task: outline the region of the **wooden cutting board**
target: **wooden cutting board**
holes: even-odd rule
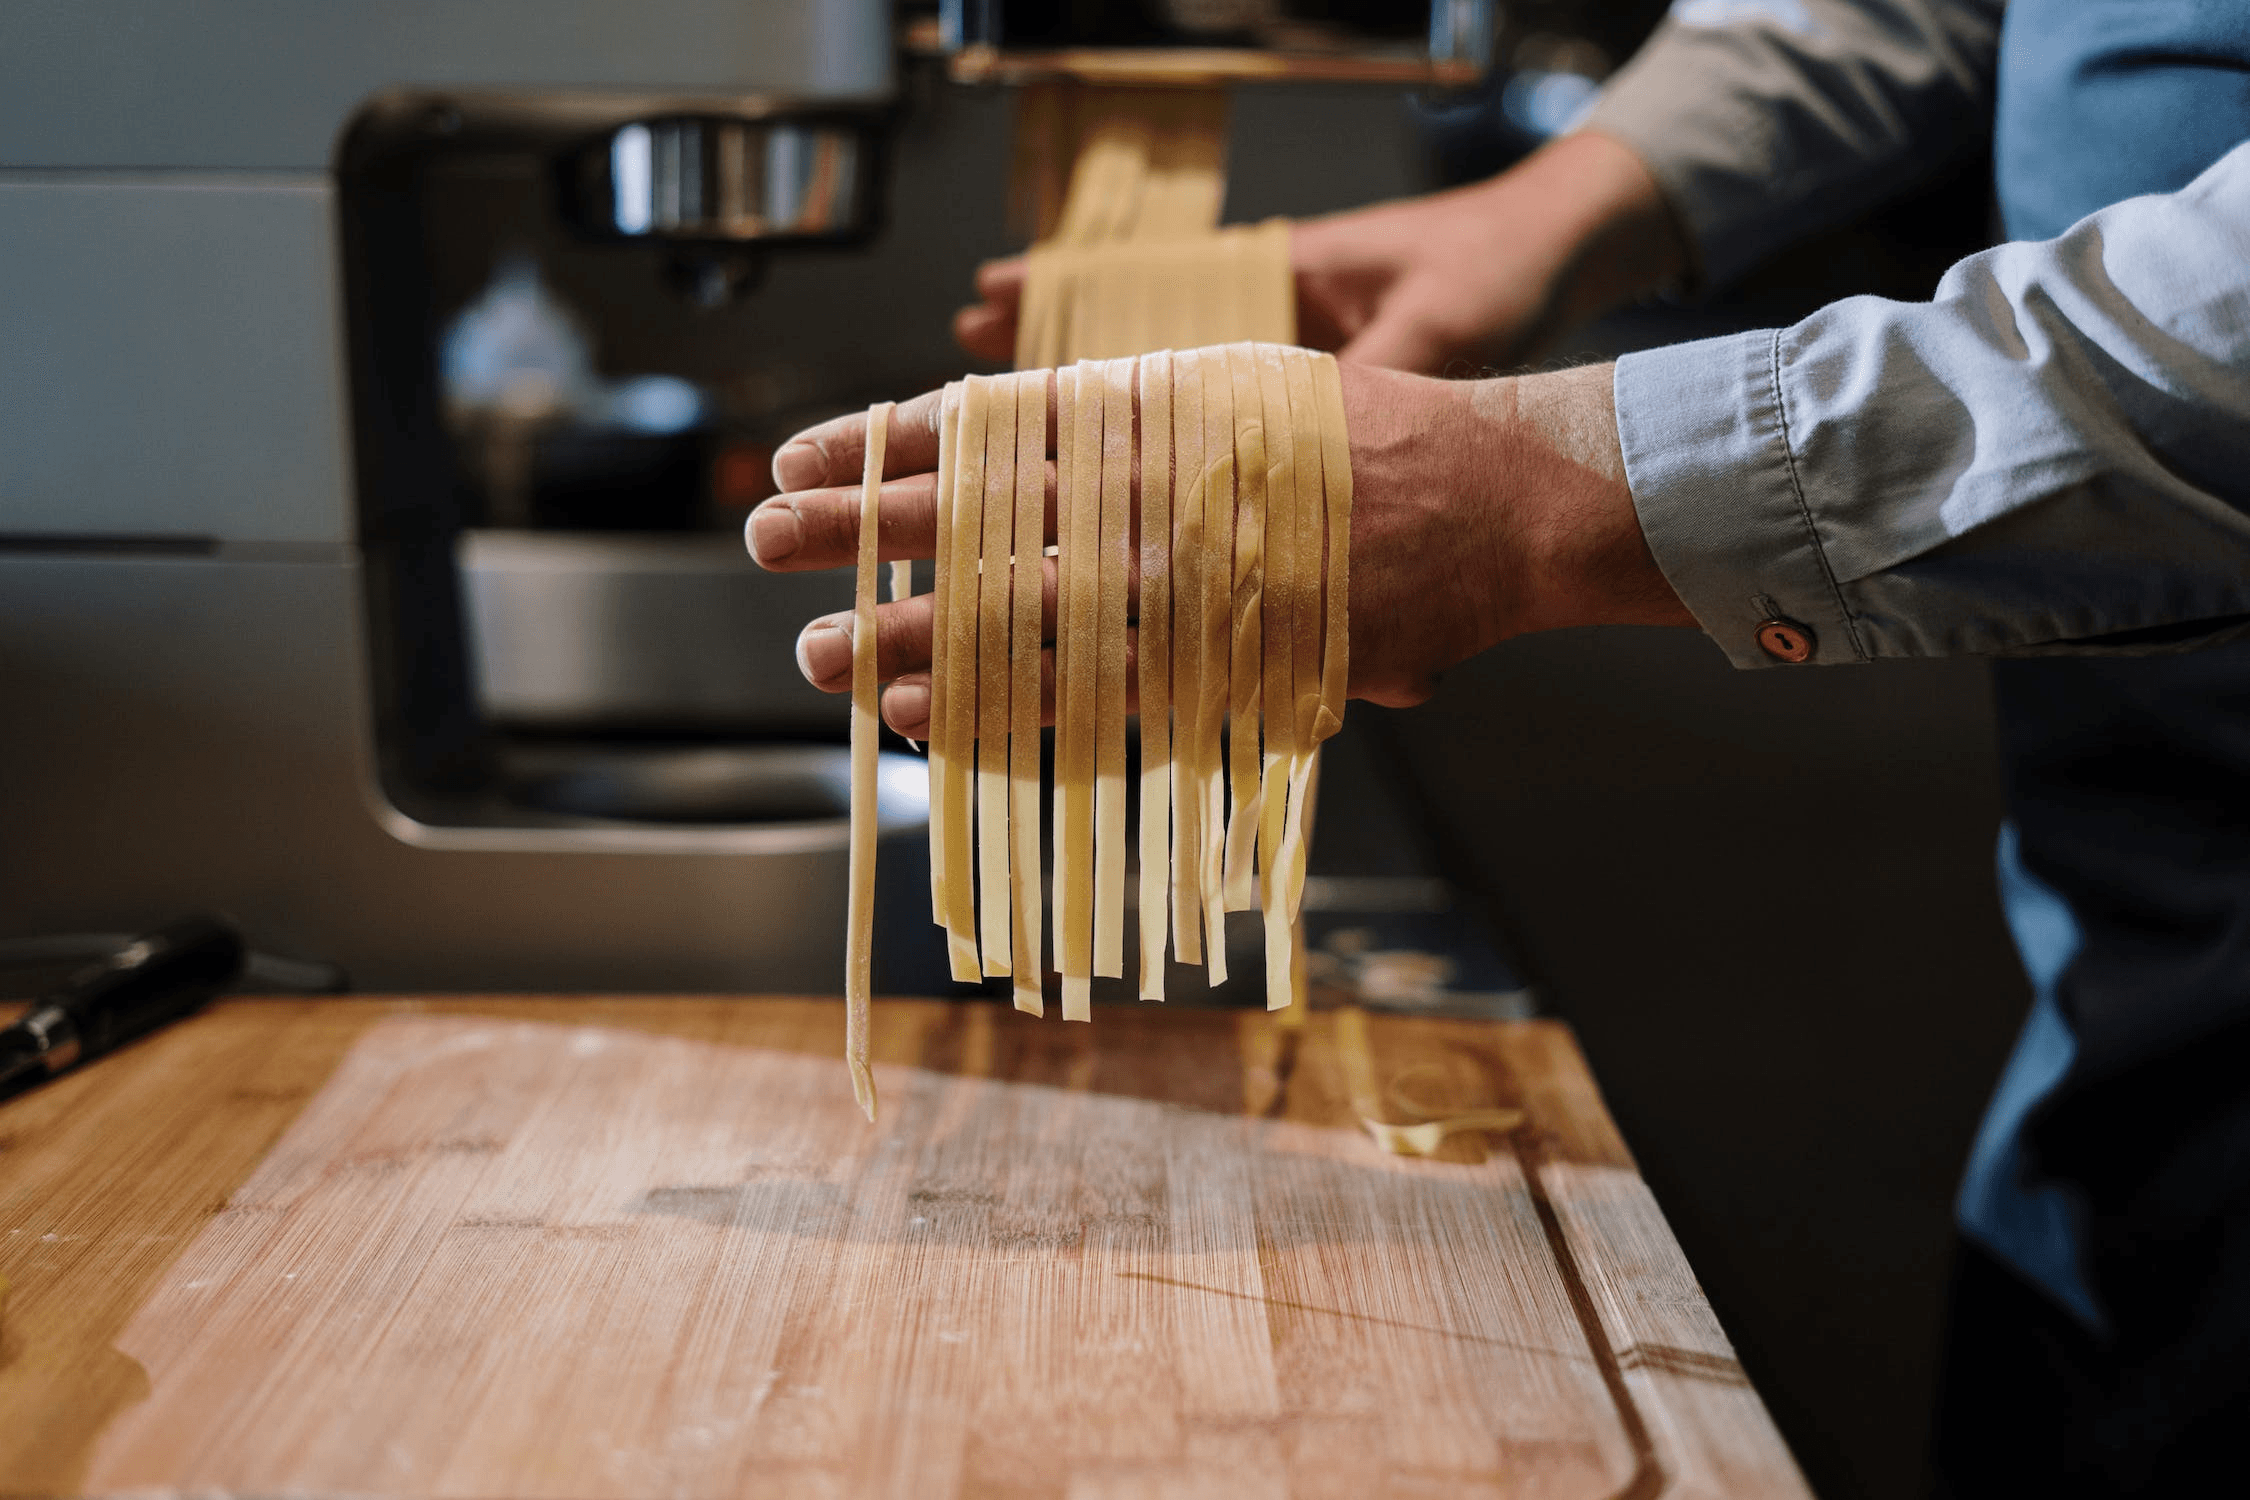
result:
[[[833,1002],[329,1002],[231,1004],[0,1112],[0,1269],[14,1284],[0,1360],[0,1494],[183,1491],[212,1496],[1305,1496],[1804,1495],[1803,1483],[1736,1362],[1561,1027],[1317,1015],[1298,1028],[1255,1014],[1105,1008],[1088,1028],[982,1006],[897,1001],[877,1007],[878,1127],[855,1113]],[[1405,1124],[1520,1109],[1522,1124],[1451,1134],[1429,1159],[1386,1154],[1361,1118]]]

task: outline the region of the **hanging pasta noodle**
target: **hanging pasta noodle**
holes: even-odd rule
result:
[[[1128,594],[1133,562],[1130,546],[1134,459],[1134,373],[1136,360],[1109,360],[1101,366],[1103,423],[1096,621],[1094,685],[1096,789],[1094,974],[1104,977],[1123,976],[1123,903],[1126,863],[1126,766],[1127,646]]]
[[[871,1123],[875,1120],[876,1098],[869,1059],[875,857],[879,815],[878,793],[879,695],[876,636],[880,493],[892,404],[881,403],[870,409],[865,447],[852,632],[852,701],[850,741],[849,891],[847,905],[846,1007],[846,1054],[856,1098]]]
[[[1202,902],[1207,979],[1215,986],[1228,979],[1224,903],[1225,793],[1222,745],[1231,671],[1232,567],[1236,493],[1233,385],[1224,349],[1204,350],[1200,363],[1204,409],[1204,489],[1203,636],[1199,649],[1203,693],[1197,707],[1196,777],[1201,805],[1201,841],[1195,853]]]
[[[1232,386],[1236,471],[1235,528],[1231,607],[1233,624],[1228,731],[1230,809],[1224,845],[1223,898],[1225,911],[1257,910],[1253,879],[1255,836],[1260,811],[1259,748],[1263,647],[1263,565],[1266,459],[1263,404],[1250,346],[1238,344],[1226,346],[1226,363]]]
[[[942,657],[933,654],[933,678],[942,671],[947,684],[947,749],[942,803],[931,808],[931,817],[942,818],[949,966],[955,982],[976,983],[980,976],[975,913],[973,808],[977,713],[976,650],[980,609],[980,565],[986,440],[989,414],[989,379],[973,376],[964,381],[954,451],[955,468],[950,523],[950,585]]]
[[[1172,360],[1169,353],[1154,353],[1139,361],[1140,473],[1140,598],[1136,663],[1140,732],[1139,886],[1137,908],[1140,944],[1139,994],[1142,999],[1162,1001],[1165,991],[1164,957],[1170,908],[1169,892],[1172,754],[1170,693],[1171,635]]]
[[[1055,943],[1065,1019],[1090,1020],[1091,979],[1094,971],[1092,912],[1097,759],[1095,706],[1103,403],[1100,367],[1084,362],[1057,375],[1064,381],[1057,414],[1059,587],[1056,647],[1056,734]]]
[[[1017,404],[1012,376],[993,381],[989,399],[979,577],[977,686],[976,823],[978,832],[979,938],[984,975],[1009,976],[1012,962],[1008,816],[1010,792],[1008,754],[1010,689],[1009,594],[1017,453]]]
[[[1184,350],[1172,353],[1173,495],[1174,542],[1171,550],[1172,732],[1171,929],[1179,961],[1190,964],[1203,962],[1201,882],[1202,807],[1196,750],[1202,683],[1204,528],[1203,399],[1200,350]]]
[[[941,400],[931,709],[933,905],[966,972],[1011,973],[1018,1007],[1042,1013],[1041,929],[1049,928],[1065,1019],[1089,1019],[1092,977],[1122,973],[1127,755],[1123,728],[1128,684],[1141,696],[1139,990],[1161,999],[1167,947],[1224,983],[1229,886],[1242,882],[1242,908],[1262,912],[1269,1007],[1302,994],[1303,954],[1297,922],[1318,744],[1340,727],[1347,667],[1351,483],[1340,377],[1332,357],[1268,344],[1235,344],[1055,370],[1051,429],[1047,371],[965,381]],[[874,1108],[866,1061],[874,827],[876,537],[886,413],[870,417],[854,620],[852,898],[847,970],[848,1052],[863,1105]],[[1039,749],[1045,471],[1051,436],[1056,478],[1054,869],[1051,923],[1040,912]],[[1137,652],[1127,603],[1138,578]]]
[[[1293,924],[1285,911],[1288,879],[1278,869],[1288,812],[1287,787],[1297,754],[1295,668],[1297,512],[1296,440],[1281,349],[1266,344],[1253,349],[1264,419],[1263,431],[1267,462],[1264,552],[1262,699],[1264,742],[1260,779],[1258,846],[1258,896],[1264,916],[1269,1009],[1285,1009],[1291,998]]]
[[[1042,611],[1048,376],[1040,370],[1016,378],[1017,439],[1015,511],[1010,560],[1012,619],[1008,642],[1010,707],[1008,754],[1012,851],[1009,894],[1013,912],[1013,997],[1017,1009],[1043,1015],[1042,913],[1040,812]]]
[[[931,705],[925,750],[928,788],[930,867],[933,922],[950,929],[950,907],[945,893],[945,821],[941,814],[944,803],[950,753],[948,684],[943,673],[931,672]],[[940,634],[946,629],[952,592],[950,573],[952,508],[961,384],[953,381],[944,388],[940,405],[932,601],[933,632]]]

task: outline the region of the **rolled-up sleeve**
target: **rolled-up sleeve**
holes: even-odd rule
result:
[[[1582,127],[1623,142],[1646,163],[1688,232],[1701,285],[1723,284],[1775,249],[1861,211],[1988,137],[2001,0],[1676,0],[1663,24],[1608,85]]]
[[[1795,325],[1628,355],[1617,363],[1614,388],[1628,483],[1655,558],[1690,610],[1739,666],[1774,665],[1756,632],[1777,617],[1805,627],[1817,662],[1970,654],[2142,652],[2190,648],[2250,632],[2250,143],[2243,144],[2178,193],[2129,200],[2087,218],[2053,241],[2007,244],[1956,265],[1927,304],[1848,298]]]

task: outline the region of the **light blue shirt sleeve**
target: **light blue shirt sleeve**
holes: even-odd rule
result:
[[[1785,616],[1811,629],[1816,663],[1965,654],[2019,655],[2187,649],[2250,633],[2250,141],[2177,193],[2130,199],[2086,218],[2052,241],[2011,243],[1960,262],[1925,304],[1849,298],[1793,325],[1629,355],[1617,362],[1614,389],[1628,481],[1655,559],[1695,617],[1740,667],[1774,665],[1754,639],[1760,621]]]

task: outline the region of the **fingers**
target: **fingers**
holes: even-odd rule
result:
[[[919,742],[929,739],[930,675],[925,671],[902,676],[886,690],[880,702],[883,721],[899,734]],[[1056,691],[1053,649],[1041,651],[1041,726],[1052,727],[1056,716]],[[1128,692],[1127,713],[1137,712],[1137,634],[1129,628],[1126,643],[1126,665]]]
[[[877,607],[877,677],[884,682],[930,667],[934,596],[926,593]],[[847,692],[851,686],[852,647],[850,611],[816,618],[800,633],[796,655],[801,672],[813,686],[828,692]],[[1042,641],[1051,640],[1056,627],[1057,574],[1053,558],[1042,558]]]
[[[984,263],[976,274],[980,304],[961,309],[954,318],[954,335],[963,348],[978,357],[1002,363],[1013,361],[1025,267],[1023,257]]]
[[[854,412],[798,433],[775,452],[772,477],[784,493],[830,485],[857,484],[864,460],[867,417],[865,412]],[[933,390],[899,404],[893,412],[884,464],[885,478],[932,470],[936,466],[938,422],[943,392]]]
[[[963,349],[976,357],[1000,363],[1012,362],[1017,334],[1017,317],[1014,307],[1000,308],[986,303],[960,309],[955,315],[953,325],[954,336]]]
[[[752,511],[745,528],[746,544],[754,560],[769,571],[807,571],[855,565],[862,497],[859,485],[803,491],[771,498]],[[935,555],[936,475],[921,474],[883,484],[878,523],[878,556],[885,561],[926,558]],[[1051,461],[1045,471],[1043,546],[1056,535],[1056,473]]]
[[[877,605],[877,678],[886,682],[927,670],[931,664],[931,640],[933,629],[933,596],[925,592],[897,602]],[[798,667],[810,683],[823,691],[841,693],[850,690],[852,661],[851,612],[840,612],[812,620],[800,635],[797,645]],[[1056,630],[1058,574],[1054,557],[1041,558],[1041,640],[1051,643]],[[1138,609],[1138,581],[1136,570],[1128,575],[1128,610]]]
[[[768,571],[803,571],[855,565],[862,496],[857,485],[844,489],[821,489],[770,498],[752,511],[745,526],[745,541],[752,558]],[[928,557],[934,552],[936,475],[922,474],[882,485],[878,525],[878,554],[883,561]]]
[[[932,595],[924,594],[877,606],[877,678],[885,681],[929,667],[932,624]],[[828,693],[850,692],[853,662],[852,613],[844,612],[816,618],[802,630],[795,649],[799,670],[812,685]]]
[[[774,481],[784,494],[829,486],[857,486],[861,478],[866,436],[866,413],[860,412],[838,417],[793,436],[777,450],[773,463]],[[885,454],[884,478],[895,478],[935,470],[938,453],[938,431],[943,395],[942,390],[926,392],[896,406]],[[1055,384],[1050,371],[1047,376],[1047,422],[1051,450],[1055,405]]]

